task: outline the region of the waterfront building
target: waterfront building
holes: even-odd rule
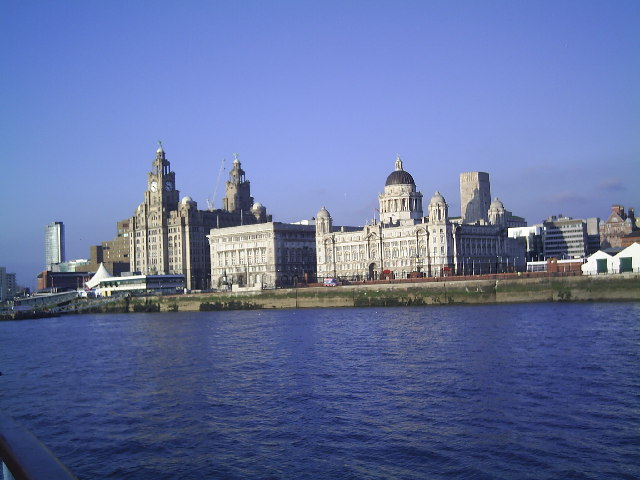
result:
[[[633,272],[640,272],[640,243],[634,243],[625,248],[615,247],[600,250],[592,254],[582,266],[582,273],[586,275],[605,274]]]
[[[92,274],[87,272],[55,272],[48,270],[39,273],[37,276],[37,288],[38,292],[61,292],[82,289],[85,283],[90,279]]]
[[[53,272],[89,272],[88,267],[90,263],[88,259],[72,259],[74,260],[69,260],[56,264],[54,264],[50,270]]]
[[[90,247],[90,259],[88,264],[84,268],[89,272],[96,272],[102,262],[115,277],[131,270],[129,261],[130,249],[130,240],[129,236],[130,224],[130,219],[126,219],[121,221],[117,222],[117,231],[116,236],[113,240],[101,242],[101,245],[95,245]]]
[[[318,278],[334,277],[346,280],[357,280],[387,278],[405,278],[418,275],[439,276],[457,274],[477,274],[512,270],[525,267],[524,249],[521,244],[507,238],[507,229],[510,225],[519,226],[526,223],[522,218],[513,216],[497,198],[489,204],[485,203],[484,194],[490,191],[488,175],[481,172],[461,176],[461,197],[466,205],[466,217],[473,223],[466,223],[463,217],[451,217],[444,197],[437,191],[430,200],[425,216],[423,212],[422,195],[417,189],[413,177],[404,169],[402,160],[398,157],[393,171],[387,177],[383,192],[378,196],[380,217],[363,227],[335,227],[330,213],[323,207],[316,216],[316,245]],[[481,214],[477,205],[486,206],[486,212]],[[480,193],[474,196],[468,192],[478,189]]]
[[[161,145],[156,152],[151,171],[147,174],[147,189],[144,194],[144,201],[137,208],[134,215],[129,221],[129,258],[132,271],[146,275],[184,275],[187,289],[206,289],[210,287],[210,263],[209,246],[206,236],[212,228],[260,223],[271,221],[264,206],[254,202],[250,194],[250,185],[236,155],[226,188],[226,196],[223,201],[224,209],[200,211],[196,203],[188,195],[179,200],[179,192],[176,188],[175,172],[171,170],[170,164]]]
[[[553,257],[545,260],[537,261],[528,261],[526,267],[526,272],[536,272],[559,273],[575,273],[579,274],[581,271],[581,266],[583,263],[583,259],[560,259]]]
[[[533,225],[535,226],[513,227],[508,229],[508,237],[522,243],[524,247],[526,260],[528,262],[539,261],[543,258],[543,246],[542,235],[543,229],[542,225]]]
[[[16,273],[9,273],[6,271],[6,267],[0,267],[0,302],[13,299],[17,294]]]
[[[624,206],[615,204],[611,208],[611,213],[607,220],[601,223],[599,228],[600,242],[602,248],[615,247],[622,247],[624,242],[623,238],[632,234],[633,232],[638,230],[636,223],[635,213],[634,208],[629,208],[626,213]]]
[[[315,225],[302,222],[295,224],[275,222],[211,229],[209,235],[212,288],[227,288],[244,287],[261,289],[295,285],[315,281],[316,259]]]
[[[63,222],[59,222],[55,221],[46,225],[45,230],[45,268],[50,271],[54,265],[65,261],[65,235]]]
[[[620,238],[620,247],[625,248],[637,242],[640,243],[640,229],[636,230],[635,230],[631,233]]]
[[[139,295],[152,294],[170,294],[183,293],[185,286],[185,279],[183,275],[164,275],[127,275],[116,277],[108,277],[99,279],[96,286],[94,288],[97,295],[105,297],[107,296],[129,294]]]
[[[130,240],[129,236],[130,224],[130,219],[126,219],[117,222],[116,237],[111,240],[102,242],[101,244],[102,256],[102,260],[106,265],[112,266],[112,270],[116,276],[121,271],[128,271],[130,266],[129,260],[130,250]]]
[[[543,246],[544,258],[583,258],[590,254],[593,250],[597,251],[597,246],[593,239],[590,243],[589,239],[597,235],[593,232],[597,232],[598,219],[575,219],[561,215],[559,216],[552,216],[543,222]]]

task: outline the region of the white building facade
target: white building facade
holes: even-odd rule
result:
[[[513,271],[518,263],[524,265],[524,249],[518,247],[518,243],[507,238],[507,228],[510,216],[498,198],[490,204],[485,216],[487,220],[478,219],[471,224],[464,223],[461,218],[450,218],[447,204],[443,196],[437,191],[431,199],[425,216],[423,212],[422,195],[417,189],[412,176],[404,170],[402,160],[398,157],[395,163],[395,169],[386,179],[384,190],[379,196],[380,220],[363,227],[334,227],[331,215],[324,207],[318,212],[316,220],[316,242],[318,279],[330,277],[346,280],[370,280],[382,278],[406,278],[410,276],[440,276],[458,274],[474,274]]]
[[[601,250],[588,257],[587,261],[581,266],[583,274],[588,275],[640,272],[640,243],[635,243],[623,249],[617,249]]]
[[[207,237],[209,242],[212,288],[230,288],[234,286],[258,288],[270,288],[290,286],[315,281],[316,261],[315,225],[289,224],[276,222],[212,229]]]
[[[63,222],[51,222],[45,226],[45,266],[46,270],[53,270],[53,265],[61,263],[65,261],[65,232]]]

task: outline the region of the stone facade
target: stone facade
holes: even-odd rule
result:
[[[417,189],[412,176],[403,169],[402,161],[398,158],[395,163],[395,169],[387,178],[383,193],[379,195],[380,220],[372,222],[364,227],[334,227],[331,215],[324,207],[318,212],[316,220],[316,241],[318,278],[335,277],[344,280],[362,280],[392,277],[403,278],[413,275],[442,276],[456,274],[479,274],[513,269],[517,263],[524,265],[524,252],[520,244],[507,238],[507,228],[510,222],[519,225],[525,221],[512,216],[498,199],[487,205],[486,212],[471,224],[467,224],[460,218],[450,218],[447,202],[438,191],[430,200],[426,216],[423,216],[422,195]]]
[[[491,196],[489,174],[484,172],[465,172],[460,174],[460,188],[461,216],[463,223],[474,223],[478,221],[487,221],[487,215],[491,200]]]
[[[129,233],[130,227],[130,223],[129,219],[128,219],[117,222],[117,232],[116,236],[113,240],[102,242],[102,248],[103,262],[110,264],[120,264],[129,265],[130,246]],[[114,272],[111,272],[115,275],[118,275]]]
[[[623,205],[613,205],[611,213],[607,220],[601,223],[599,228],[600,238],[600,243],[602,248],[617,248],[625,246],[630,242],[624,242],[623,238],[630,235],[638,229],[636,223],[635,213],[633,208],[629,208],[626,214]]]
[[[270,222],[259,224],[231,227],[211,230],[209,235],[212,288],[230,288],[234,286],[246,287],[269,288],[289,286],[315,281],[316,262],[315,239],[315,225],[288,224],[276,222]]]
[[[395,163],[395,170],[389,175],[384,188],[384,193],[379,194],[380,216],[381,222],[396,226],[401,225],[411,225],[423,217],[422,200],[422,194],[416,190],[415,182],[409,173],[404,171],[402,161],[398,156]]]
[[[246,180],[239,161],[236,156],[227,186],[227,195],[223,201],[223,205],[234,210],[221,209],[201,211],[197,207],[197,203],[188,196],[179,199],[179,192],[176,188],[175,175],[171,168],[161,145],[147,177],[147,189],[144,195],[144,202],[138,206],[133,217],[129,221],[130,261],[132,271],[147,275],[170,274],[184,274],[187,289],[210,289],[210,259],[207,235],[212,228],[265,222],[271,219],[262,205],[253,203],[253,199],[250,195],[249,184]]]
[[[131,271],[131,266],[129,261],[130,249],[130,219],[127,219],[117,222],[117,232],[116,237],[112,240],[103,242],[99,245],[91,246],[89,250],[90,256],[90,260],[88,264],[83,267],[83,271],[92,272],[97,272],[101,262],[110,274],[119,277],[122,273]]]

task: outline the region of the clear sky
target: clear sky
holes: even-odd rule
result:
[[[18,274],[18,283],[32,285],[44,265],[44,226],[51,221],[65,222],[68,258],[87,258],[90,246],[114,238],[116,222],[131,216],[142,199],[158,140],[162,140],[181,195],[190,195],[203,210],[213,195],[221,162],[227,162],[214,202],[219,207],[234,151],[238,153],[256,200],[264,204],[277,222],[313,217],[324,204],[337,224],[361,225],[373,216],[379,193],[398,153],[425,198],[425,207],[436,189],[443,194],[453,215],[460,215],[459,174],[465,170],[490,173],[492,194],[531,225],[559,212],[575,218],[607,217],[614,202],[640,209],[640,0],[575,1],[304,1],[7,1],[0,2],[0,231],[0,265]]]

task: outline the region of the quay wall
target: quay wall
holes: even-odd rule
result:
[[[589,301],[625,301],[640,300],[640,274],[620,274],[616,275],[523,278],[509,277],[491,279],[479,278],[460,280],[447,280],[413,283],[402,283],[398,282],[350,285],[335,287],[308,287],[292,289],[265,290],[256,292],[232,292],[191,294],[171,296],[133,298],[129,300],[129,311],[160,311],[189,311],[297,308],[400,306],[423,305],[459,305],[543,302]]]

